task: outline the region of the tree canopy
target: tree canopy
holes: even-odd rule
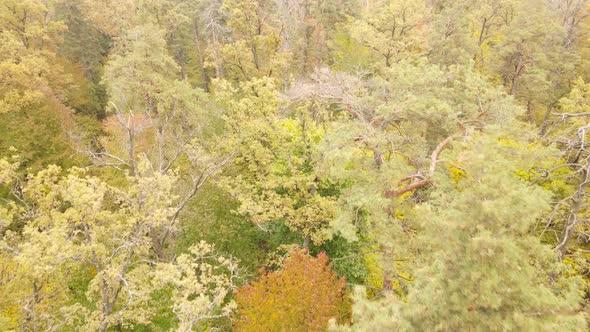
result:
[[[590,0],[578,0],[3,0],[0,4],[0,331],[406,331],[587,330],[590,293],[590,154],[586,145],[590,110]]]

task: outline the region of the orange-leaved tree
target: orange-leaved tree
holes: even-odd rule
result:
[[[235,322],[235,331],[326,331],[328,320],[345,312],[347,304],[344,278],[338,278],[337,274],[331,270],[327,255],[322,252],[316,257],[312,257],[304,250],[299,249],[292,252],[285,260],[282,269],[277,271],[264,273],[260,279],[245,286],[236,292],[235,298],[238,306]]]

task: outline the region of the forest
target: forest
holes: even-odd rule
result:
[[[0,0],[0,331],[313,331],[589,331],[590,325],[590,138],[590,25],[590,0]]]

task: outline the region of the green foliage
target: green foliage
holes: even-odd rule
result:
[[[330,331],[350,332],[355,331],[368,332],[377,330],[395,330],[399,328],[397,317],[399,317],[399,304],[391,294],[385,294],[385,298],[377,300],[367,298],[366,290],[362,287],[355,287],[352,297],[354,303],[351,320],[354,324],[350,325],[338,325],[336,320],[332,319],[329,323]]]
[[[443,186],[432,192],[433,200],[420,207],[419,220],[424,230],[418,240],[430,254],[425,254],[420,269],[416,272],[417,280],[408,297],[408,305],[403,307],[401,316],[408,322],[402,324],[405,328],[423,330],[470,329],[485,330],[508,329],[555,329],[559,327],[571,330],[585,330],[585,321],[582,315],[575,314],[582,294],[578,278],[568,278],[562,274],[564,269],[556,263],[555,254],[529,233],[529,229],[549,206],[549,195],[538,187],[530,186],[515,177],[514,168],[520,158],[526,157],[526,152],[520,152],[501,146],[491,138],[477,136],[468,140],[459,157],[469,177],[455,189]],[[488,162],[494,155],[494,163]]]
[[[308,114],[302,111],[295,114],[299,118],[281,117],[279,111],[280,101],[271,78],[265,78],[241,84],[237,91],[228,85],[222,86],[223,90],[219,89],[217,98],[225,98],[232,100],[227,105],[226,121],[228,136],[228,148],[237,152],[231,176],[224,179],[224,187],[241,202],[237,212],[246,216],[255,223],[260,224],[281,220],[293,231],[301,232],[307,246],[311,240],[317,246],[328,238],[327,225],[334,212],[334,197],[327,195],[329,191],[323,190],[324,182],[314,171],[313,149],[321,139],[322,131]]]
[[[4,114],[0,114],[0,157],[7,157],[15,153],[8,148],[15,147],[22,159],[23,167],[29,168],[33,171],[37,171],[50,164],[58,164],[65,167],[77,165],[84,159],[76,155],[71,146],[70,141],[65,132],[73,122],[72,116],[52,105],[44,105],[37,107],[33,107],[21,112],[11,112]]]
[[[332,68],[339,71],[349,72],[353,72],[357,70],[365,69],[369,68],[371,61],[370,50],[362,46],[360,42],[350,36],[345,25],[340,25],[334,35],[333,39],[328,42],[332,50],[331,54],[333,63]]]
[[[239,205],[224,191],[214,185],[208,184],[203,189],[203,194],[195,198],[183,213],[183,223],[181,227],[181,231],[176,244],[176,252],[184,252],[192,243],[202,240],[214,244],[219,251],[230,254],[240,261],[240,266],[250,274],[255,274],[264,261],[267,252],[275,249],[277,245],[273,242],[275,232],[269,233],[261,232],[259,228],[243,217],[232,212]]]
[[[327,241],[317,248],[312,248],[312,252],[324,252],[330,257],[332,257],[331,262],[333,268],[338,274],[346,279],[349,284],[363,284],[367,278],[369,272],[363,254],[363,242],[357,242],[351,243],[342,237],[336,236],[330,240]]]

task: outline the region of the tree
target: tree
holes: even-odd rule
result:
[[[124,128],[127,138],[127,154],[123,163],[123,158],[112,158],[129,167],[132,176],[136,173],[135,167],[137,155],[135,142],[137,134],[148,129],[152,129],[156,137],[156,153],[153,166],[162,171],[170,167],[170,161],[174,160],[174,151],[171,156],[165,156],[166,151],[165,140],[170,138],[165,135],[169,127],[168,122],[187,118],[187,109],[195,110],[195,103],[199,98],[198,91],[192,89],[185,83],[177,81],[175,75],[178,71],[178,67],[168,53],[163,31],[153,24],[147,24],[130,29],[124,39],[119,42],[116,52],[110,58],[105,69],[105,74],[103,79],[107,85],[110,98],[111,112],[119,124]]]
[[[416,231],[417,258],[415,271],[416,281],[410,286],[406,300],[402,302],[389,296],[370,302],[360,294],[352,312],[363,321],[353,324],[352,330],[361,330],[368,325],[375,329],[426,330],[470,330],[553,329],[564,328],[575,331],[585,330],[585,319],[579,307],[583,289],[580,277],[570,277],[549,246],[543,245],[530,229],[549,208],[550,194],[539,186],[529,184],[522,177],[522,171],[543,158],[526,139],[513,139],[512,131],[490,131],[466,137],[461,144],[454,143],[452,150],[444,155],[446,162],[461,168],[464,173],[459,179],[450,173],[437,175],[437,185],[429,194],[424,203],[418,205],[409,222]]]
[[[329,319],[338,316],[345,302],[344,286],[345,282],[342,278],[338,279],[328,263],[328,257],[322,253],[315,258],[311,257],[303,250],[298,250],[291,253],[285,261],[281,270],[263,274],[259,280],[244,286],[236,292],[236,300],[238,307],[236,314],[235,327],[237,331],[281,331],[285,330],[294,331],[320,331],[325,330]]]
[[[545,130],[547,118],[559,99],[568,92],[579,57],[569,39],[574,38],[567,36],[581,34],[579,26],[584,16],[582,8],[574,1],[567,1],[562,4],[540,1],[488,0],[490,1],[437,1],[434,7],[433,27],[428,34],[431,47],[429,58],[435,62],[445,64],[460,64],[473,59],[479,71],[495,80],[501,80],[509,93],[527,107],[527,115],[530,122],[543,123],[541,131]]]
[[[489,60],[496,62],[498,66],[494,71],[501,74],[505,85],[511,95],[516,95],[523,87],[519,86],[522,76],[528,74],[544,74],[539,71],[548,67],[552,61],[548,57],[553,56],[561,45],[563,37],[563,30],[557,23],[554,17],[548,12],[549,8],[546,4],[533,0],[516,8],[517,14],[511,17],[510,25],[506,26],[506,37],[496,47],[500,61],[493,58]],[[540,8],[533,13],[527,12],[526,8],[530,6]],[[536,82],[535,77],[530,77],[523,82]]]
[[[216,44],[211,44],[209,60],[210,65],[216,68],[223,67],[224,78],[232,80],[246,81],[253,78],[268,77],[277,78],[280,82],[285,78],[286,70],[288,66],[289,54],[283,47],[280,27],[276,26],[272,13],[272,6],[271,2],[249,0],[243,1],[225,0],[222,8],[227,14],[227,25],[232,31],[232,39],[224,45]]]
[[[96,1],[92,0],[83,0],[81,4],[82,9],[88,19],[99,29],[104,33],[112,37],[120,36],[132,24],[132,20],[138,11],[138,1],[134,0],[115,1],[111,0],[100,0]]]
[[[290,72],[298,76],[304,76],[329,63],[330,49],[329,43],[334,37],[338,26],[345,23],[349,17],[354,16],[360,9],[359,4],[353,0],[332,0],[324,1],[302,0],[280,0],[276,4],[280,24],[284,30],[283,39],[284,47],[293,53],[293,67]]]
[[[226,298],[233,288],[235,280],[238,276],[237,262],[231,258],[225,258],[214,253],[214,246],[203,241],[189,248],[189,252],[178,257],[175,263],[165,263],[159,264],[156,274],[156,280],[170,286],[172,290],[173,311],[178,319],[179,323],[178,331],[193,331],[194,327],[202,321],[229,317],[235,307],[235,302],[227,302]]]
[[[224,180],[224,186],[240,203],[238,211],[263,228],[264,224],[275,221],[282,221],[292,230],[302,235],[304,239],[303,244],[306,249],[312,241],[317,246],[328,238],[327,229],[328,223],[334,212],[334,197],[329,191],[330,184],[314,171],[314,148],[321,139],[322,131],[312,117],[305,105],[296,109],[293,115],[281,116],[280,107],[281,103],[272,79],[264,78],[241,83],[236,92],[228,85],[217,91],[219,100],[226,100],[225,105],[228,111],[226,118],[227,131],[226,148],[237,152],[230,171],[231,176]]]
[[[163,31],[156,25],[149,23],[129,29],[124,38],[120,39],[106,66],[103,79],[110,96],[109,117],[106,122],[111,135],[104,138],[97,148],[87,147],[83,150],[94,160],[96,166],[105,166],[112,167],[123,172],[128,171],[131,176],[137,175],[137,164],[140,159],[146,162],[152,170],[165,174],[172,173],[179,175],[176,184],[177,192],[182,198],[178,203],[174,217],[176,221],[181,211],[207,180],[231,159],[231,153],[222,155],[216,153],[213,146],[208,146],[203,138],[217,135],[221,122],[219,115],[206,109],[207,106],[214,108],[201,89],[193,88],[187,81],[179,79],[178,67],[169,54]],[[153,230],[154,241],[160,257],[164,256],[167,245],[175,230],[171,228],[164,230]]]
[[[70,247],[63,246],[63,242],[55,241],[63,231],[54,226],[50,231],[47,220],[36,227],[45,227],[43,234],[25,226],[21,234],[13,230],[23,228],[22,224],[29,218],[33,217],[34,211],[30,201],[25,198],[26,190],[21,185],[21,180],[17,174],[20,164],[17,156],[9,159],[4,158],[0,160],[0,186],[9,190],[14,199],[0,206],[0,272],[0,294],[2,298],[0,308],[0,321],[3,326],[8,329],[18,328],[33,331],[54,329],[62,325],[61,319],[57,319],[60,306],[67,306],[68,295],[63,280],[69,276],[71,267],[63,262],[76,256]],[[28,245],[24,239],[30,239],[35,245]],[[34,189],[33,185],[28,189]],[[44,195],[40,191],[39,196]]]
[[[105,331],[114,326],[127,327],[149,324],[157,309],[148,303],[154,291],[172,287],[172,309],[178,315],[181,327],[188,330],[198,319],[222,317],[229,314],[233,307],[225,302],[237,270],[234,261],[219,257],[213,262],[213,247],[202,243],[189,249],[189,253],[180,255],[175,261],[159,262],[150,231],[155,228],[169,228],[174,223],[177,197],[173,192],[174,177],[152,172],[143,163],[138,177],[126,177],[127,185],[123,188],[112,187],[98,178],[87,176],[83,170],[74,168],[63,175],[60,168],[51,166],[24,181],[16,172],[18,165],[3,158],[0,162],[0,184],[12,192],[12,199],[0,211],[2,234],[0,245],[3,266],[8,266],[8,272],[14,276],[0,284],[1,293],[16,289],[14,301],[24,313],[18,323],[25,329],[40,330],[60,328]],[[79,302],[68,305],[67,281],[72,281],[71,271],[75,268],[89,271],[87,285],[83,292],[85,305]]]
[[[408,306],[402,307],[402,316],[408,329],[429,330],[465,329],[472,330],[523,329],[553,329],[584,330],[586,324],[578,309],[581,290],[578,278],[567,278],[550,248],[528,232],[549,205],[549,194],[538,187],[530,186],[516,176],[519,165],[526,165],[529,152],[516,150],[513,144],[502,144],[502,138],[488,134],[469,137],[458,155],[450,160],[463,167],[466,177],[453,186],[441,186],[432,192],[432,200],[420,207],[418,217],[424,228],[419,237],[426,252],[418,270],[416,282],[408,296]]]
[[[114,39],[124,36],[127,30],[139,25],[149,24],[149,23],[157,25],[162,29],[170,33],[174,33],[177,28],[182,24],[187,22],[188,18],[185,14],[188,7],[186,1],[180,0],[124,0],[120,1],[108,0],[81,0],[80,5],[87,19],[95,25],[100,31]]]
[[[321,100],[328,104],[335,120],[330,123],[328,132],[318,149],[321,158],[316,170],[319,174],[342,186],[339,191],[337,213],[329,224],[328,232],[339,234],[354,242],[360,238],[375,243],[382,261],[385,278],[382,286],[390,289],[393,277],[402,284],[408,284],[408,273],[397,266],[399,260],[407,261],[415,255],[411,243],[415,232],[405,216],[412,213],[412,207],[416,200],[424,199],[423,191],[434,183],[435,175],[445,169],[440,155],[453,140],[474,130],[482,130],[488,124],[506,125],[520,111],[500,89],[489,84],[469,66],[453,66],[446,68],[423,61],[401,61],[383,70],[383,78],[356,76],[319,71],[313,81],[301,82],[295,85],[289,95],[292,100]]]
[[[55,46],[60,42],[59,33],[67,29],[61,21],[56,21],[51,2],[36,0],[8,0],[3,2],[0,10],[0,113],[11,111],[19,111],[40,103],[44,97],[49,98],[65,99],[65,88],[69,83],[69,78],[63,73],[63,69],[56,61]]]
[[[67,31],[63,32],[63,41],[59,46],[58,52],[59,56],[65,58],[61,61],[67,61],[65,67],[72,72],[72,80],[77,86],[65,104],[73,109],[77,115],[84,115],[93,120],[104,118],[107,97],[104,85],[100,84],[105,58],[111,46],[111,39],[88,21],[82,12],[80,1],[60,1],[55,10],[57,18],[67,26]]]
[[[352,200],[361,199],[371,213],[380,214],[387,209],[375,207],[371,204],[389,204],[390,199],[412,190],[422,188],[429,180],[433,164],[437,162],[437,156],[454,135],[483,127],[488,123],[504,124],[520,112],[499,89],[489,84],[469,66],[454,66],[447,68],[421,61],[402,61],[384,71],[384,79],[362,77],[319,71],[313,81],[301,82],[295,85],[289,94],[290,100],[324,100],[337,115],[328,134],[320,146],[320,151],[323,158],[320,169],[330,174],[332,180],[352,184],[344,191]]]
[[[426,3],[422,1],[387,1],[380,1],[371,7],[361,19],[353,21],[349,29],[351,36],[357,40],[363,45],[372,51],[377,59],[381,59],[386,67],[390,67],[394,63],[420,53],[424,47],[424,40],[423,31],[427,13]]]
[[[503,28],[510,24],[515,11],[516,3],[512,0],[461,1],[451,1],[441,0],[433,3],[432,9],[433,13],[428,34],[430,49],[429,58],[434,62],[446,64],[460,64],[473,59],[481,70],[485,71],[484,65],[492,54],[490,50],[501,37]]]
[[[578,79],[574,84],[572,91],[561,99],[557,106],[559,112],[554,113],[547,119],[551,121],[548,125],[546,135],[546,141],[556,143],[562,152],[561,157],[549,168],[542,170],[538,177],[540,182],[563,181],[569,185],[565,191],[558,197],[552,213],[547,217],[546,226],[540,234],[544,235],[549,231],[553,231],[557,234],[556,241],[552,241],[561,260],[566,260],[570,257],[574,257],[573,253],[577,251],[578,246],[586,243],[588,229],[584,224],[587,219],[586,205],[588,200],[587,195],[588,179],[590,172],[588,160],[590,156],[586,150],[587,117],[590,116],[590,84],[585,83],[582,79]],[[581,265],[586,266],[588,262],[580,256]]]
[[[546,118],[551,112],[557,102],[569,89],[569,82],[574,78],[573,71],[577,62],[577,56],[572,49],[566,47],[567,41],[566,27],[560,23],[560,19],[557,11],[550,7],[547,1],[530,0],[514,3],[504,26],[500,29],[496,43],[490,45],[488,54],[484,59],[484,68],[491,76],[501,79],[509,94],[513,95],[521,104],[526,105],[528,120],[535,123],[546,122]],[[537,8],[532,12],[530,8]]]
[[[564,45],[567,48],[575,44],[586,35],[587,38],[587,33],[581,28],[582,24],[590,15],[590,8],[587,0],[583,0],[563,1],[551,0],[550,4],[553,8],[557,9],[563,25],[567,32],[567,36]]]
[[[219,79],[223,78],[223,63],[221,51],[223,44],[227,42],[230,34],[230,29],[226,24],[227,14],[224,10],[223,1],[219,0],[200,1],[199,3],[189,2],[188,6],[191,8],[191,22],[189,23],[193,34],[193,40],[198,62],[201,79],[203,85],[207,91],[210,81],[210,75]],[[212,62],[214,69],[214,76],[207,72],[208,64]]]
[[[367,290],[363,287],[355,287],[352,297],[353,302],[351,324],[349,325],[339,325],[335,319],[331,319],[329,323],[329,331],[351,332],[355,331],[364,332],[369,332],[377,330],[382,330],[393,331],[399,329],[399,310],[400,304],[394,295],[389,292],[385,293],[382,297],[371,299],[367,298]]]
[[[554,329],[583,330],[590,260],[589,196],[590,158],[586,145],[590,100],[590,0],[0,0],[0,330],[46,331],[215,330],[303,330],[505,330]],[[234,256],[251,273],[263,266],[271,270],[243,279]],[[350,313],[344,283],[356,287]],[[298,245],[307,251],[294,251],[283,267],[283,254]]]

